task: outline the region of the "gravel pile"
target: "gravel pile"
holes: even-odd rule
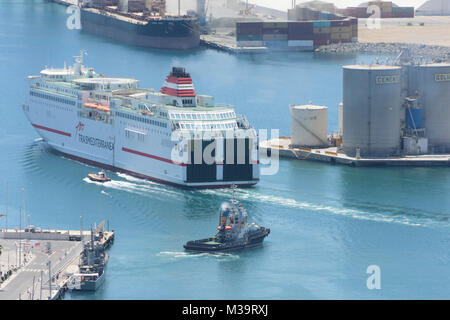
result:
[[[450,47],[415,44],[395,43],[341,43],[337,44],[333,44],[319,47],[314,52],[329,53],[336,53],[340,54],[355,53],[381,54],[388,55],[396,55],[403,51],[408,50],[411,56],[417,59],[422,59],[434,62],[445,62],[450,61]]]

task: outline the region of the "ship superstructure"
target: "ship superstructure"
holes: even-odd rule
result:
[[[160,91],[139,88],[138,80],[130,78],[107,78],[84,66],[83,53],[77,57],[73,66],[60,69],[45,68],[38,76],[28,76],[30,88],[27,101],[22,107],[32,125],[43,139],[54,149],[72,158],[144,178],[186,187],[218,187],[235,185],[252,185],[259,182],[258,137],[244,116],[236,116],[233,106],[214,104],[214,97],[196,94],[190,74],[182,68],[173,68]]]

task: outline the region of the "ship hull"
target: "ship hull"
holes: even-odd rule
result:
[[[227,165],[215,165],[207,167],[203,164],[198,167],[175,162],[171,160],[171,153],[175,142],[170,141],[169,131],[158,131],[149,126],[148,131],[152,134],[152,138],[146,138],[142,141],[128,137],[124,133],[133,122],[122,122],[118,118],[114,124],[103,124],[97,121],[79,117],[78,110],[71,108],[63,108],[47,103],[44,99],[33,97],[23,107],[28,119],[37,132],[52,149],[70,158],[110,170],[124,173],[145,179],[174,186],[190,188],[221,188],[233,185],[242,186],[250,186],[259,182],[259,163],[243,165],[243,170],[236,168],[227,169]],[[200,176],[205,171],[207,175]]]
[[[105,279],[103,273],[101,276],[94,281],[82,281],[80,287],[79,291],[95,291],[103,285]]]
[[[212,252],[210,253],[219,252],[228,252],[244,250],[245,249],[259,247],[263,245],[264,238],[268,236],[270,232],[270,229],[264,228],[264,230],[259,234],[249,239],[246,242],[242,241],[234,241],[230,243],[226,244],[208,244],[208,242],[212,241],[212,238],[194,241],[190,241],[183,246],[186,251],[197,252]]]
[[[159,21],[150,21],[145,24],[138,24],[118,19],[114,17],[101,14],[83,9],[81,12],[81,18],[82,30],[92,33],[99,36],[103,36],[126,44],[144,47],[164,49],[186,50],[198,47],[200,42],[200,35],[198,23],[196,19],[189,18],[183,19],[166,19]]]

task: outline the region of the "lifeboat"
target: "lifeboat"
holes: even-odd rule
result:
[[[98,103],[92,102],[88,102],[83,104],[83,106],[87,108],[93,109],[98,111],[105,112],[109,113],[110,112],[110,108],[109,106],[105,106]]]
[[[99,182],[106,182],[111,181],[111,178],[108,177],[104,171],[100,171],[99,173],[95,174],[88,174],[88,178],[92,181]]]

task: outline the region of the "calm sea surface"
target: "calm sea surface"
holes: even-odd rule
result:
[[[136,77],[143,87],[160,88],[171,66],[184,66],[191,72],[197,92],[216,96],[216,102],[234,104],[237,112],[244,114],[257,129],[280,129],[280,135],[289,135],[289,104],[311,103],[329,106],[329,132],[337,130],[337,107],[342,98],[342,65],[374,61],[374,56],[327,57],[307,53],[237,56],[206,49],[183,52],[152,50],[127,46],[65,27],[67,16],[65,7],[40,0],[0,0],[0,211],[4,209],[5,181],[9,181],[9,227],[18,226],[21,188],[25,188],[25,200],[32,224],[45,228],[78,229],[81,215],[85,225],[107,219],[117,234],[110,255],[104,287],[94,293],[66,294],[65,299],[295,299],[450,298],[450,222],[450,168],[353,168],[302,161],[281,160],[279,174],[263,177],[256,187],[237,190],[236,195],[248,210],[251,220],[272,229],[263,247],[234,254],[213,255],[184,253],[182,246],[186,241],[212,235],[216,229],[219,205],[231,196],[230,190],[209,190],[187,191],[111,172],[112,182],[103,186],[84,181],[87,174],[98,169],[62,157],[51,152],[27,121],[21,109],[27,93],[25,76],[37,74],[45,66],[61,67],[82,49],[89,51],[85,62],[100,73],[115,77]],[[368,265],[378,265],[381,270],[381,290],[367,290]]]

